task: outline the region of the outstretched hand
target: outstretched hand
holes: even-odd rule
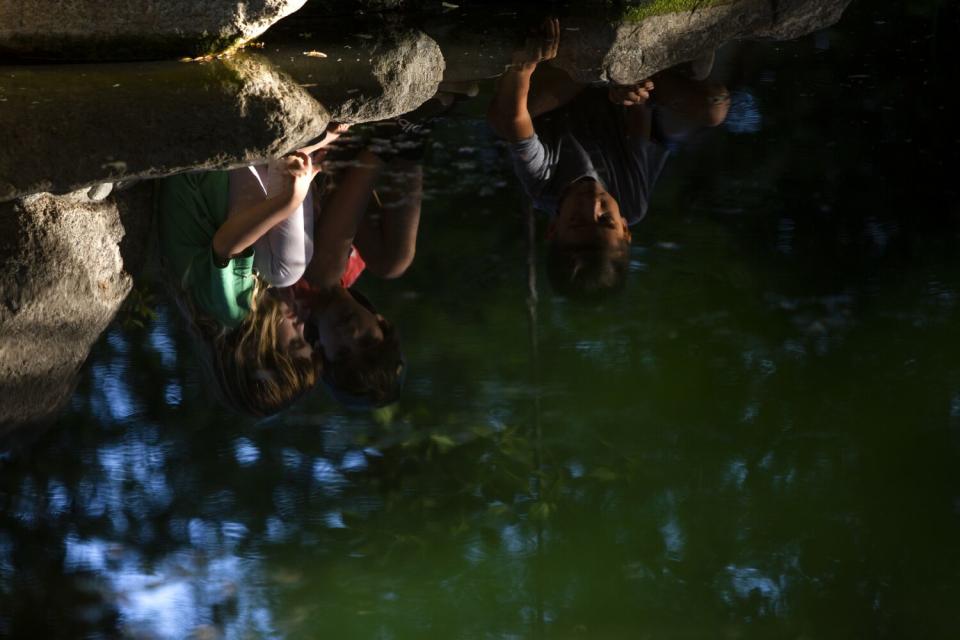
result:
[[[315,161],[314,157],[318,152],[312,155],[301,150],[297,150],[288,155],[284,159],[285,162],[284,167],[286,171],[292,179],[293,183],[293,191],[299,197],[305,197],[310,184],[315,176],[321,171],[322,165],[320,161]]]
[[[560,40],[560,27],[558,18],[548,18],[532,33],[528,36],[522,48],[514,52],[512,61],[513,66],[522,70],[532,71],[538,63],[552,59],[557,56]]]
[[[318,173],[324,170],[323,163],[328,151],[329,146],[350,130],[351,125],[343,123],[330,123],[327,128],[322,139],[311,145],[296,150],[293,155],[300,155],[301,159],[304,154],[308,156],[312,162],[314,176]],[[294,170],[299,172],[299,167]]]

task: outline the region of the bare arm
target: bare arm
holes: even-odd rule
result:
[[[255,203],[229,215],[227,219],[215,232],[212,242],[214,254],[219,263],[226,263],[231,257],[241,253],[251,246],[274,226],[290,216],[304,200],[311,180],[316,175],[317,171],[308,155],[296,153],[292,156],[288,165],[293,181],[290,189],[277,196]]]
[[[541,28],[541,33],[536,37],[529,39],[525,49],[514,53],[513,62],[501,78],[495,95],[488,110],[488,121],[496,133],[510,142],[515,142],[529,138],[534,135],[533,121],[528,106],[531,77],[538,63],[555,57],[559,46],[560,32],[559,21],[555,19],[548,19]]]
[[[216,232],[213,239],[213,250],[218,262],[224,263],[234,256],[243,252],[274,226],[288,217],[296,210],[302,200],[298,200],[294,193],[292,191],[261,201],[230,216]]]
[[[533,122],[527,106],[531,75],[536,66],[537,65],[514,65],[503,75],[498,84],[496,93],[487,113],[488,121],[497,135],[511,142],[515,142],[529,138],[534,134]]]

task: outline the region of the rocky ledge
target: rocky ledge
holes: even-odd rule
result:
[[[56,414],[68,399],[78,372],[94,342],[111,321],[132,286],[132,279],[125,269],[120,247],[125,233],[118,204],[114,201],[90,202],[82,192],[66,196],[34,195],[17,202],[0,203],[0,399],[0,434],[14,424],[42,421]]]
[[[127,60],[159,59],[202,55],[227,50],[257,37],[277,21],[301,8],[307,0],[203,0],[129,0],[105,3],[100,0],[0,0],[0,57],[32,61]]]

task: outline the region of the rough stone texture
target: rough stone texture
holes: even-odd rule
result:
[[[306,0],[129,0],[105,3],[101,0],[0,0],[0,56],[64,61],[151,59],[202,54],[222,50],[258,36],[277,21],[302,7]]]
[[[807,0],[778,0],[775,4],[775,10],[772,23],[768,28],[755,31],[752,37],[786,40],[820,29],[838,22],[851,0],[842,0],[811,2]]]
[[[695,11],[654,16],[638,22],[624,21],[612,24],[588,18],[576,18],[566,21],[565,27],[576,31],[565,31],[558,56],[553,64],[565,70],[576,80],[584,82],[606,82],[625,84],[636,82],[666,68],[694,59],[730,40],[742,38],[768,38],[791,39],[833,24],[839,19],[850,0],[738,0],[730,3],[705,7]]]
[[[131,287],[131,278],[124,270],[119,245],[124,233],[118,208],[113,201],[89,202],[83,192],[62,197],[40,194],[19,201],[0,204],[0,381],[0,434],[16,424],[42,421],[54,416],[68,399],[74,386],[77,371],[85,360],[92,345],[114,316]]]
[[[151,63],[132,65],[6,67],[0,70],[0,131],[4,132],[4,144],[0,146],[0,201],[40,192],[66,193],[97,184],[133,178],[158,177],[190,169],[205,170],[238,166],[282,154],[322,134],[329,120],[326,110],[300,86],[259,56],[246,54],[204,63]]]
[[[444,58],[437,43],[423,32],[409,29],[371,29],[371,34],[362,33],[339,39],[323,38],[323,44],[306,39],[296,44],[272,45],[268,38],[265,55],[283,72],[297,80],[313,97],[326,106],[333,121],[356,123],[383,120],[414,110],[433,96],[444,74]],[[327,57],[311,57],[303,52],[321,52]]]

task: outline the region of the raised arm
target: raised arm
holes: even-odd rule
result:
[[[319,165],[314,165],[309,155],[297,151],[289,157],[287,166],[292,178],[291,188],[274,197],[258,202],[230,214],[227,219],[216,231],[212,242],[214,254],[220,264],[226,263],[230,258],[243,252],[274,226],[290,216],[304,200],[311,181],[319,171]]]
[[[539,63],[556,57],[560,36],[559,19],[549,19],[542,25],[540,34],[527,40],[525,48],[514,53],[513,61],[499,81],[495,95],[488,110],[488,121],[497,135],[511,142],[517,142],[534,136],[534,127],[528,104],[531,76]]]

